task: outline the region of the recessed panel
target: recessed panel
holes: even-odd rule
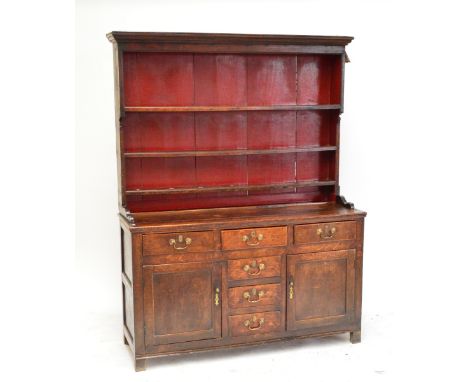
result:
[[[297,173],[297,181],[324,180],[334,180],[335,166],[335,152],[311,152],[307,153],[297,153],[297,165],[296,169]]]
[[[263,149],[287,147],[295,147],[296,141],[296,115],[295,111],[276,111],[272,112],[268,111],[260,111],[256,112],[250,112],[248,115],[248,147],[251,149]]]
[[[141,188],[141,159],[126,159],[125,162],[125,179],[126,189],[136,189]]]
[[[195,161],[195,157],[183,157],[179,158],[130,158],[126,159],[126,165],[127,189],[154,189],[163,188],[192,187],[196,184]]]
[[[296,102],[296,56],[283,55],[279,56],[271,55],[254,55],[248,56],[247,77],[247,83],[248,105],[294,105]]]
[[[299,147],[336,145],[336,125],[337,121],[336,112],[332,111],[297,111],[297,146]]]
[[[200,157],[196,158],[197,178],[197,185],[202,186],[247,185],[247,156],[220,156],[218,157]]]
[[[346,314],[346,291],[347,259],[338,259],[327,261],[309,261],[296,264],[294,286],[295,284],[295,301],[299,301],[295,305],[295,319],[299,321],[308,319],[344,315]]]
[[[165,335],[207,330],[213,328],[212,317],[212,284],[211,273],[208,269],[188,272],[153,274],[153,297],[154,335]]]
[[[124,283],[122,286],[124,294],[124,324],[134,338],[134,313],[133,294],[131,288],[127,287]]]
[[[195,135],[193,119],[194,119],[193,113],[127,113],[124,122],[124,146],[126,152],[155,151],[170,151],[191,150],[195,150]]]
[[[245,149],[247,146],[247,112],[204,112],[195,114],[196,150],[214,150]]]
[[[194,57],[195,99],[195,105],[224,105],[237,106],[246,105],[247,99],[246,57],[241,55],[211,54],[196,54]]]
[[[332,85],[336,85],[335,76],[335,61],[341,60],[341,56],[337,55],[333,56],[323,55],[308,55],[297,57],[297,101],[298,105],[315,105],[322,104],[339,103],[339,98],[332,97],[332,93],[340,89],[332,89]]]
[[[293,182],[295,181],[295,154],[276,154],[272,155],[254,155],[248,157],[248,181],[250,185],[260,185],[276,183]]]
[[[126,106],[176,106],[193,105],[194,96],[193,61],[193,54],[187,54],[161,53],[139,52],[125,52],[123,58],[124,84],[124,101]]]

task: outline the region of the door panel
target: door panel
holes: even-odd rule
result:
[[[353,315],[354,295],[354,268],[355,250],[346,250],[344,251],[337,251],[288,256],[288,302],[287,325],[288,330],[302,329],[342,323],[352,319]]]
[[[221,264],[196,264],[190,263],[144,267],[144,285],[145,337],[147,346],[216,338],[221,337]],[[219,292],[215,289],[219,288]]]

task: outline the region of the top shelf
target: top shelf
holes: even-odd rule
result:
[[[289,110],[293,111],[310,110],[339,110],[342,106],[339,104],[328,104],[324,105],[283,105],[261,106],[157,106],[153,107],[147,106],[132,106],[124,108],[125,112],[207,112],[230,111],[285,111]]]

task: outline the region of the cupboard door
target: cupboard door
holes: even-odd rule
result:
[[[187,263],[144,267],[144,300],[145,322],[145,339],[147,346],[166,344],[207,339],[213,339],[221,337],[221,265],[210,263]]]
[[[288,256],[288,288],[287,299],[288,303],[287,316],[287,330],[303,329],[344,323],[352,319],[354,306],[354,288],[355,270],[354,266],[355,250],[338,251],[314,253]]]

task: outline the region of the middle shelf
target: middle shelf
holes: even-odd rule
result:
[[[265,149],[247,149],[225,150],[207,150],[185,151],[155,151],[133,152],[125,152],[123,157],[130,158],[158,157],[162,158],[183,157],[195,156],[196,157],[225,156],[232,156],[255,155],[278,154],[310,152],[334,151],[338,150],[336,146],[310,146],[310,147]]]

